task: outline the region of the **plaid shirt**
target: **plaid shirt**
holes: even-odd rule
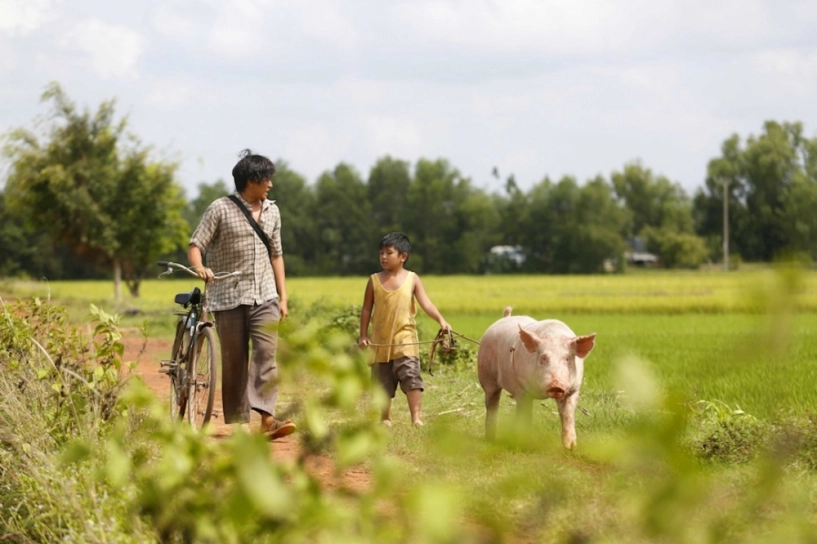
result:
[[[242,276],[213,282],[207,286],[207,305],[211,311],[229,310],[242,305],[260,304],[278,297],[272,266],[266,247],[236,204],[227,197],[223,197],[213,202],[206,210],[200,223],[193,233],[189,244],[197,246],[205,257],[207,266],[215,273],[241,270]],[[280,232],[281,222],[279,210],[274,201],[265,200],[257,223],[269,238],[273,256],[282,255]],[[250,206],[239,194],[235,193],[249,210]]]

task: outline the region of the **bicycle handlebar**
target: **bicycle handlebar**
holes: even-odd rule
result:
[[[160,278],[166,275],[168,275],[178,270],[186,272],[192,276],[199,278],[199,276],[193,269],[178,263],[166,261],[160,261],[156,264],[161,267],[167,267],[167,270],[162,273],[158,276]],[[232,272],[221,272],[214,274],[214,280],[220,280],[238,276],[242,274],[241,271],[236,271]]]

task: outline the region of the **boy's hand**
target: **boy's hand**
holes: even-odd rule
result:
[[[449,332],[451,331],[451,327],[445,320],[441,320],[440,323],[440,328],[445,332]]]
[[[368,338],[361,338],[358,343],[359,347],[364,348],[369,346],[371,342],[370,341]]]

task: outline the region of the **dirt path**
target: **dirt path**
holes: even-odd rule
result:
[[[138,359],[137,373],[151,390],[163,401],[168,402],[169,392],[169,380],[167,376],[159,372],[161,359],[169,357],[172,345],[170,340],[148,338],[147,342],[139,335],[126,330],[124,334],[125,352],[124,360],[129,361]],[[350,468],[339,477],[335,470],[335,464],[331,456],[311,455],[305,459],[305,465],[308,471],[328,488],[343,487],[350,490],[360,492],[367,490],[371,483],[371,474],[363,468]],[[302,453],[300,433],[295,434],[270,442],[270,453],[272,458],[278,460],[296,460]],[[231,427],[223,422],[220,393],[217,392],[214,409],[215,418],[211,422],[214,426],[214,439],[222,439],[231,435]],[[260,416],[254,413],[250,422],[252,429],[257,430],[260,424]]]

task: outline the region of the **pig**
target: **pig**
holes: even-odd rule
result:
[[[502,390],[507,390],[517,403],[517,415],[530,423],[533,399],[554,398],[558,406],[561,422],[561,438],[564,448],[573,449],[576,445],[576,437],[574,415],[583,378],[583,361],[594,347],[596,333],[578,336],[562,321],[551,319],[537,321],[527,316],[511,316],[512,309],[508,306],[504,311],[503,317],[491,325],[481,338],[478,351],[478,377],[485,394],[486,417],[485,428],[486,438],[493,439],[496,433],[496,417]]]

